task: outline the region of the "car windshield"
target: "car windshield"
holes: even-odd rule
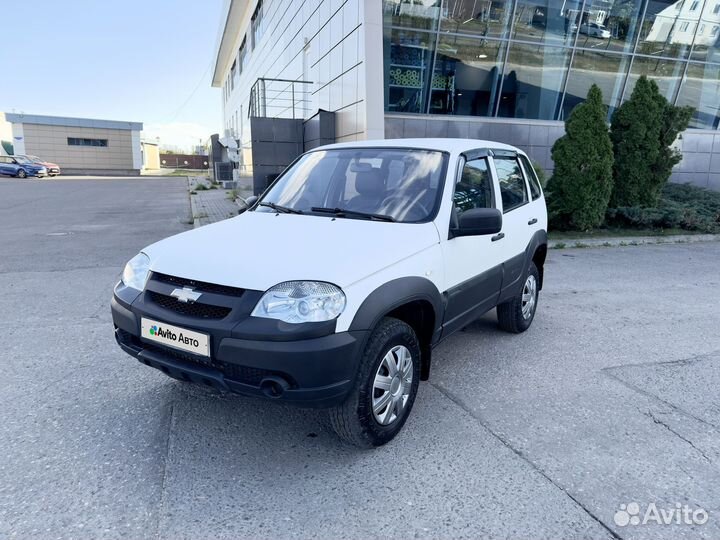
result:
[[[27,164],[31,163],[31,161],[24,157],[18,156],[14,156],[15,160],[19,163]]]
[[[26,156],[28,159],[34,162],[39,162],[41,161],[39,157],[30,155]]]
[[[258,204],[256,212],[275,212],[279,211],[356,219],[374,219],[409,223],[426,221],[432,217],[439,202],[442,180],[447,161],[447,154],[437,151],[395,148],[350,148],[308,152],[283,174]]]

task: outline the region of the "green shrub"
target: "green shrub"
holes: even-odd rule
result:
[[[604,219],[612,189],[612,165],[613,161],[612,146],[606,122],[607,109],[603,103],[601,90],[596,85],[592,85],[585,102],[575,107],[565,124],[566,134],[555,142],[552,148],[552,158],[555,164],[554,172],[547,185],[548,210],[552,224],[555,228],[586,230],[601,225]]]
[[[687,128],[694,109],[687,107],[676,107],[670,104],[660,92],[656,83],[642,75],[638,80],[630,98],[619,107],[613,115],[611,123],[611,134],[614,156],[613,179],[614,184],[611,201],[612,207],[653,207],[657,205],[663,187],[667,184],[673,167],[681,160],[681,154],[670,147],[680,132]]]
[[[644,229],[680,229],[697,232],[714,233],[720,233],[720,193],[686,184],[678,184],[668,183],[662,190],[659,203],[654,207],[621,207],[608,209],[607,216],[608,225],[618,227]]]
[[[539,162],[535,161],[536,160],[531,160],[532,166],[540,184],[544,188],[547,183],[547,179],[545,171]]]

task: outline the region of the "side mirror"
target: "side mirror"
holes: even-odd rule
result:
[[[252,207],[258,200],[258,197],[253,195],[245,199],[240,198],[240,199],[244,205],[241,209],[240,212],[241,213]]]
[[[502,214],[499,209],[491,208],[475,208],[463,212],[459,219],[458,228],[452,228],[450,232],[453,237],[464,236],[472,236],[496,234],[502,230]]]

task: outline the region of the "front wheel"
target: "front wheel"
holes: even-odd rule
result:
[[[535,264],[531,262],[525,277],[522,288],[518,294],[509,300],[497,306],[497,311],[498,323],[501,329],[514,333],[519,333],[523,332],[529,328],[533,320],[537,308],[539,288],[539,273]]]
[[[363,352],[354,388],[343,404],[329,410],[330,423],[340,438],[353,445],[365,448],[381,446],[393,439],[402,428],[410,413],[418,390],[420,374],[420,343],[413,329],[401,320],[386,317],[374,329]]]
[[[27,174],[24,169],[20,169],[17,173],[17,177],[23,179],[27,177]]]

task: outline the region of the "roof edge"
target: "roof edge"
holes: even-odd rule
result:
[[[124,130],[139,131],[143,130],[143,122],[134,122],[110,120],[69,117],[63,117],[14,113],[5,113],[5,120],[11,123],[22,124],[34,124],[92,128],[119,129]]]

